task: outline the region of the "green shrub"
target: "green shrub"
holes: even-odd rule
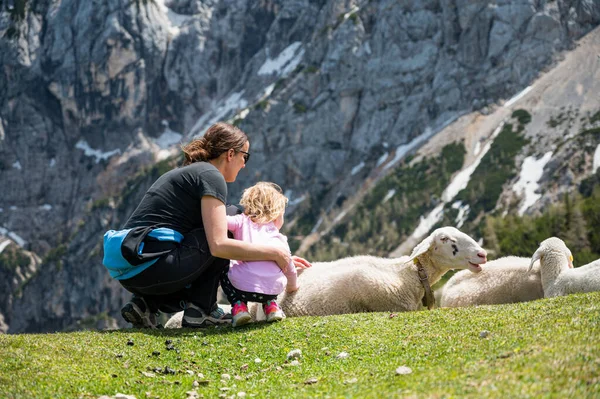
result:
[[[24,268],[28,266],[31,262],[30,257],[25,254],[20,248],[15,245],[8,245],[0,254],[0,268],[9,271],[14,271],[18,268]]]
[[[515,176],[515,157],[524,145],[530,142],[519,133],[522,129],[522,124],[514,132],[512,124],[506,124],[491,146],[479,165],[474,172],[466,188],[458,193],[456,199],[470,205],[468,220],[473,220],[482,212],[491,212],[495,207],[498,199],[503,190],[504,184]],[[518,115],[521,121],[528,119],[523,115]]]
[[[255,109],[259,109],[264,111],[268,107],[269,101],[268,99],[263,99],[265,100],[260,101],[255,105]]]
[[[63,244],[61,244],[56,247],[50,250],[46,255],[43,260],[43,264],[61,262],[63,257],[66,255],[67,251],[67,246]]]
[[[304,104],[298,103],[294,103],[294,105],[293,105],[295,113],[299,113],[298,114],[307,112],[307,108]]]
[[[521,216],[516,215],[498,216],[487,216],[484,231],[484,245],[493,251],[496,257],[511,255],[530,257],[539,246],[539,243],[549,237],[556,236],[564,240],[573,253],[576,267],[600,258],[600,233],[597,228],[600,224],[600,187],[596,187],[592,194],[587,198],[572,194],[564,196],[562,202],[548,208],[539,216]]]

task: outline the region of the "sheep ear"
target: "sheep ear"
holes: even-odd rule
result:
[[[529,266],[528,271],[529,272],[532,270],[533,266],[536,261],[540,260],[542,252],[540,247],[535,253],[534,253]]]
[[[409,259],[405,263],[411,262],[417,257],[427,252],[433,244],[434,242],[434,238],[433,234],[432,234],[427,237],[419,244],[414,248],[411,254]]]

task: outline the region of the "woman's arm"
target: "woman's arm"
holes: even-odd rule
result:
[[[210,251],[213,256],[226,259],[230,259],[250,261],[261,260],[268,260],[275,261],[283,271],[287,268],[292,258],[290,253],[279,247],[245,242],[228,238],[227,233],[227,228],[226,207],[221,201],[214,197],[208,196],[204,196],[201,200],[201,207],[203,222]]]

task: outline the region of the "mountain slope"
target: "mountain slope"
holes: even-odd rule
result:
[[[476,112],[464,116],[444,129],[416,151],[415,155],[373,188],[367,199],[358,206],[358,212],[348,211],[344,220],[328,230],[330,234],[311,240],[318,243],[309,253],[314,256],[328,259],[346,255],[369,252],[384,255],[397,256],[410,253],[415,244],[434,227],[440,224],[451,224],[473,233],[476,238],[484,237],[485,215],[539,215],[553,205],[561,203],[566,193],[576,194],[583,183],[592,185],[586,189],[588,197],[596,185],[600,163],[596,158],[600,152],[600,48],[600,29],[596,29],[578,42],[575,50],[566,54],[565,59],[513,98],[482,113]],[[465,153],[464,166],[449,179],[434,161],[449,145],[459,145]],[[411,171],[422,163],[434,160],[430,174],[437,173],[436,182],[447,181],[446,185],[434,193],[422,191],[432,187],[428,179],[410,175]],[[398,183],[403,178],[410,180],[420,179],[421,187],[411,189]],[[365,237],[378,237],[381,245],[365,244]],[[374,221],[378,216],[383,220],[378,226],[357,226]],[[421,221],[415,218],[415,208],[420,210]],[[335,245],[352,249],[334,250]],[[401,207],[403,202],[410,202],[410,207]]]
[[[356,204],[372,184],[397,166],[404,154],[417,148],[445,127],[474,110],[492,111],[499,100],[509,97],[531,84],[541,71],[553,67],[558,57],[573,49],[574,41],[600,24],[600,5],[597,0],[563,0],[547,2],[523,0],[478,2],[462,1],[270,0],[266,1],[126,0],[17,0],[0,3],[0,187],[0,273],[5,289],[0,292],[1,331],[43,331],[80,328],[81,323],[103,327],[115,325],[119,308],[128,295],[101,267],[101,236],[106,229],[120,227],[146,189],[159,174],[178,164],[178,144],[200,134],[213,120],[226,119],[246,130],[251,140],[252,164],[230,188],[230,201],[235,202],[243,188],[258,180],[272,180],[284,187],[290,198],[290,234],[299,237],[331,230],[331,221],[342,220],[346,205]],[[439,205],[437,198],[447,181],[435,181],[431,203],[410,214],[414,219]],[[442,162],[446,180],[456,169],[454,157]],[[467,163],[473,149],[465,148]],[[401,234],[409,236],[412,224]],[[556,114],[556,125],[565,117]]]

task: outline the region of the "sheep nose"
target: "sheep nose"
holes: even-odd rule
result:
[[[487,258],[487,253],[485,251],[481,251],[477,253],[477,255],[478,257],[483,259],[485,263],[486,262],[487,262],[486,256]]]

